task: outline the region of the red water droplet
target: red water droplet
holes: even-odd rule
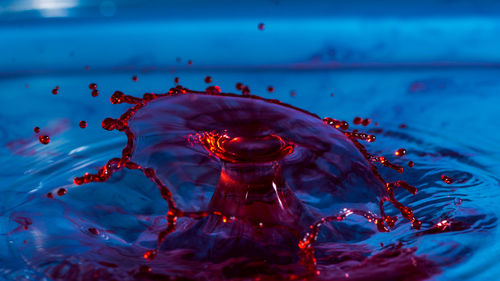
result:
[[[52,90],[52,94],[54,95],[57,95],[59,92],[59,86],[57,86]]]
[[[115,119],[111,118],[107,117],[109,118],[104,119],[101,124],[102,128],[103,128],[110,131],[115,129],[116,127],[116,123]]]
[[[88,87],[90,88],[88,89],[95,90],[97,89],[97,84],[95,83],[90,83]]]
[[[157,253],[156,250],[149,250],[151,251],[147,251],[144,255],[144,258],[147,260],[151,260],[155,258]]]
[[[409,167],[414,167],[414,162],[413,161],[409,161],[408,164]]]
[[[395,150],[395,155],[401,157],[405,155],[407,151],[405,150],[407,149],[401,148],[399,149],[396,151]]]
[[[403,167],[400,166],[396,164],[394,164],[387,160],[385,157],[381,156],[377,158],[377,161],[381,163],[384,166],[391,168],[400,173],[403,173]]]
[[[132,81],[137,82],[138,81],[138,77],[135,75],[133,76],[132,77]]]
[[[50,199],[54,198],[53,197],[53,194],[50,192],[46,194],[46,197]]]
[[[250,90],[248,86],[244,86],[242,90],[242,95],[250,95]]]
[[[73,181],[75,185],[82,185],[84,182],[82,178],[80,177],[75,177]]]
[[[211,86],[206,88],[206,93],[211,94],[220,94],[221,92],[221,90],[219,86]]]
[[[396,185],[405,189],[414,195],[418,192],[417,188],[411,185],[404,181],[398,181],[394,183],[396,184]]]
[[[29,84],[25,84],[25,88],[29,88]]]
[[[86,71],[90,70],[90,68],[87,64],[87,66],[85,66],[85,70],[88,70]]]
[[[177,77],[174,78],[174,83],[178,84],[179,82],[179,78]]]
[[[40,128],[38,127],[34,127],[33,132],[34,130],[34,133],[38,134],[40,132]]]
[[[148,177],[150,178],[154,176],[155,176],[155,171],[151,168],[147,168],[144,170],[144,174]]]
[[[331,93],[330,96],[333,97],[334,97],[334,93]]]
[[[412,221],[412,227],[417,230],[420,230],[422,224],[423,223],[419,220],[416,219]]]
[[[296,92],[295,91],[291,91],[290,93],[291,97],[295,97],[296,96]]]
[[[241,91],[242,90],[244,86],[243,83],[239,82],[238,83],[237,82],[235,86],[236,88],[236,89]]]
[[[403,129],[408,127],[407,126],[407,125],[403,123],[399,125],[399,128]]]
[[[50,140],[49,136],[43,135],[45,136],[39,136],[39,139],[40,143],[41,143],[45,145],[49,143],[50,141]]]
[[[87,124],[87,122],[83,120],[79,122],[79,125],[81,129],[86,128]]]
[[[67,193],[67,189],[65,188],[59,188],[57,191],[57,195],[59,196],[63,196]]]
[[[93,90],[91,94],[93,98],[94,97],[97,97],[99,95],[99,91],[96,89],[97,90]]]
[[[194,64],[193,63],[192,60],[188,60],[187,64],[190,65]]]
[[[448,184],[452,184],[454,181],[453,179],[448,176],[444,175],[442,175],[441,178],[442,181]]]
[[[268,86],[267,89],[268,92],[270,93],[274,92],[274,87],[272,86]]]
[[[344,121],[341,121],[340,126],[340,127],[342,130],[346,130],[350,127],[349,126],[348,122]]]
[[[402,216],[411,221],[413,220],[413,210],[406,206],[403,206],[400,210],[400,211],[402,215]]]
[[[206,76],[204,80],[206,84],[207,83],[211,83],[212,81],[212,80],[211,76]]]
[[[376,136],[374,135],[368,135],[367,141],[370,142],[374,142],[376,140]]]
[[[259,23],[258,26],[259,31],[260,30],[264,30],[265,28],[265,24],[263,23]]]
[[[111,96],[110,100],[112,104],[119,104],[123,102],[123,100],[124,96],[125,96],[123,92],[119,91],[115,91],[113,95]]]
[[[356,125],[362,124],[360,123],[364,120],[360,117],[356,117],[353,119],[353,123]]]
[[[366,118],[362,121],[362,125],[365,126],[367,126],[371,123],[371,119],[367,118]]]
[[[95,228],[94,227],[90,227],[89,229],[88,227],[88,231],[92,234],[97,235],[99,235],[99,231]]]

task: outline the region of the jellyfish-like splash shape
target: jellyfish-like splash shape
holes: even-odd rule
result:
[[[113,174],[125,169],[140,171],[158,187],[159,193],[150,199],[166,201],[165,220],[161,229],[129,230],[138,233],[127,249],[129,258],[129,271],[115,269],[109,261],[104,264],[114,269],[110,276],[120,276],[121,280],[157,280],[163,278],[179,277],[196,279],[211,278],[228,278],[243,279],[261,275],[278,278],[320,277],[316,266],[316,256],[327,255],[329,251],[338,251],[352,255],[367,255],[370,250],[353,246],[349,249],[315,249],[314,242],[318,240],[345,245],[366,239],[380,231],[389,231],[397,219],[384,213],[384,202],[390,202],[417,230],[421,225],[410,209],[395,199],[394,189],[401,187],[415,194],[416,189],[404,181],[386,182],[378,172],[374,162],[399,170],[398,166],[381,157],[376,157],[368,153],[359,141],[374,141],[374,136],[347,131],[347,122],[318,116],[275,100],[221,93],[214,86],[203,92],[196,92],[177,86],[164,94],[145,94],[142,99],[116,92],[111,99],[112,103],[129,103],[134,105],[118,119],[107,118],[102,122],[103,129],[123,131],[127,137],[127,144],[119,158],[113,158],[95,174],[86,174],[73,180],[76,185],[107,181],[113,178]],[[413,251],[399,248],[391,249],[391,255],[397,256],[396,270],[409,270],[419,278],[426,277],[435,272],[430,262],[413,255]],[[99,272],[96,268],[79,266],[77,274],[70,270],[62,270],[69,265],[63,262],[47,271],[53,279],[65,279],[69,271],[77,277]],[[108,247],[92,247],[92,253],[116,261],[118,255]],[[381,260],[375,259],[365,265],[367,269],[351,277],[364,278]],[[344,222],[349,215],[356,215],[375,225]],[[321,276],[329,280],[342,277],[337,268]],[[136,261],[138,253],[145,259]],[[419,259],[419,266],[415,268],[414,261]]]

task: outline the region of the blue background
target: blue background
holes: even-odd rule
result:
[[[500,172],[500,1],[422,1],[411,3],[395,1],[148,1],[2,0],[0,6],[0,187],[0,278],[25,267],[9,248],[9,213],[27,199],[20,195],[51,189],[51,181],[60,180],[70,184],[73,176],[86,168],[102,165],[109,154],[118,155],[124,142],[117,134],[106,132],[99,125],[102,118],[120,115],[125,107],[109,105],[109,96],[117,89],[133,95],[141,95],[146,92],[164,92],[174,85],[174,77],[179,77],[182,85],[194,89],[205,89],[204,78],[207,74],[226,92],[234,91],[235,82],[247,83],[254,94],[276,98],[324,116],[351,121],[356,116],[370,117],[384,128],[397,128],[402,122],[425,143],[417,144],[388,140],[376,150],[389,153],[400,146],[412,150],[437,150],[444,148],[456,151],[467,157],[456,160],[423,159],[421,164],[439,170],[460,170],[475,175],[480,184],[463,192],[472,206],[479,206],[498,217],[498,176]],[[481,249],[461,265],[445,269],[439,280],[460,279],[493,280],[500,274],[496,258],[500,250],[497,227],[488,230],[488,240],[479,241],[472,235],[465,239],[471,247]],[[34,126],[61,129],[59,133],[53,132],[50,146],[41,147],[31,131]],[[96,98],[91,97],[87,85],[96,81],[101,95]],[[106,146],[109,152],[100,154],[92,150],[93,146]],[[86,120],[89,125],[85,131],[77,127],[80,120]],[[66,156],[79,154],[84,160],[72,161]],[[56,97],[50,92],[58,84],[60,92]],[[270,84],[276,88],[273,94],[265,90]],[[53,172],[68,167],[55,178]],[[261,22],[265,24],[263,32],[256,27]],[[131,80],[132,75],[139,75],[138,83]],[[14,143],[19,140],[26,140],[22,147]]]

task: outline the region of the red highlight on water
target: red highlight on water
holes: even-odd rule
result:
[[[448,184],[452,184],[454,181],[455,180],[446,175],[442,175],[441,178],[442,181]]]

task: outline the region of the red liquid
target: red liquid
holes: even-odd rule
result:
[[[364,126],[367,126],[371,124],[371,119],[367,118],[365,118],[362,122],[363,127]]]
[[[387,182],[378,172],[377,163],[403,173],[403,168],[382,157],[370,154],[360,142],[373,142],[376,136],[348,130],[349,124],[345,121],[328,118],[321,119],[316,115],[280,102],[250,95],[248,87],[238,82],[236,87],[242,89],[243,96],[221,93],[217,86],[208,87],[206,92],[194,92],[179,86],[163,94],[144,94],[143,98],[131,97],[117,90],[110,99],[113,104],[128,103],[133,106],[117,119],[107,118],[101,122],[104,129],[122,131],[127,138],[127,145],[123,148],[121,157],[111,159],[94,174],[88,173],[73,180],[76,185],[108,181],[114,173],[124,169],[139,170],[156,185],[168,208],[165,228],[158,234],[157,247],[144,253],[144,260],[168,259],[168,253],[177,249],[188,249],[193,252],[192,260],[222,262],[242,255],[256,261],[265,259],[267,266],[282,264],[295,264],[293,276],[315,276],[321,274],[314,244],[321,235],[340,237],[350,234],[328,222],[342,222],[352,215],[360,216],[381,232],[389,232],[399,218],[385,214],[384,201],[392,204],[415,229],[420,229],[421,223],[410,208],[396,200],[395,193],[403,189],[413,194],[417,194],[417,189],[404,181]],[[202,182],[210,182],[216,185],[211,198],[197,199],[193,196]],[[193,187],[180,189],[167,184],[172,177],[198,182]],[[318,192],[317,202],[305,204],[296,194]],[[413,256],[411,250],[406,257],[399,248],[391,249],[403,258],[420,259]],[[143,275],[155,271],[149,268],[139,272]],[[421,265],[433,267],[421,258]],[[413,275],[429,276],[424,271]],[[344,174],[353,174],[347,182]],[[177,228],[178,221],[182,221],[181,228]],[[374,259],[366,264],[377,264]],[[194,241],[204,241],[201,246]]]
[[[43,145],[47,145],[50,141],[50,140],[49,136],[43,135],[45,136],[39,136],[39,139],[40,143],[45,144]]]
[[[395,153],[395,155],[400,157],[406,155],[406,149],[402,148],[398,149]]]
[[[83,120],[79,122],[79,127],[83,129],[84,128],[86,128],[87,124],[87,122]]]
[[[442,175],[441,178],[442,181],[448,184],[452,184],[454,181],[453,179],[446,175]]]

